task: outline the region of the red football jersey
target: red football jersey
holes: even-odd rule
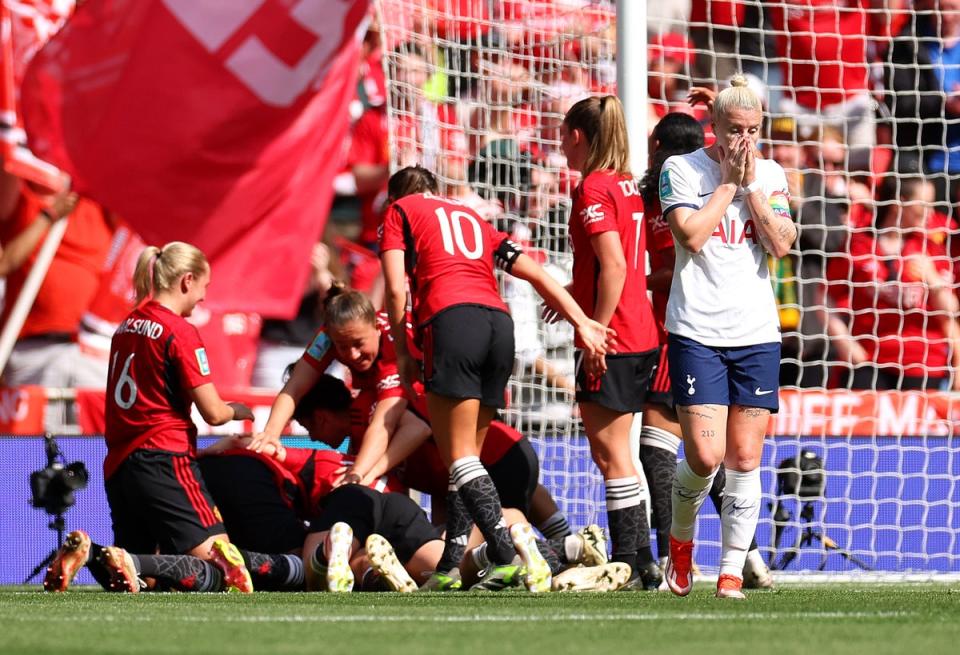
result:
[[[350,465],[353,461],[336,451],[305,448],[288,448],[282,466],[297,477],[302,493],[302,517],[308,520],[318,517],[321,500],[334,489],[333,482],[339,476],[338,469]],[[408,490],[395,476],[388,474],[376,479],[367,486],[383,493],[394,492],[404,493]]]
[[[939,320],[931,315],[933,309],[929,304],[929,292],[927,286],[911,272],[905,261],[914,256],[923,254],[930,258],[946,284],[953,285],[953,278],[950,261],[942,247],[920,236],[906,236],[900,256],[880,254],[875,238],[858,233],[850,241],[850,258],[831,258],[828,270],[830,294],[839,309],[853,310],[851,333],[865,349],[871,360],[881,364],[895,364],[903,367],[904,375],[912,377],[932,376],[943,377],[948,374],[949,340]]]
[[[243,449],[230,449],[212,456],[247,457],[256,459],[262,462],[270,469],[282,498],[286,504],[296,510],[301,519],[310,520],[318,517],[320,501],[333,490],[333,483],[338,475],[337,471],[344,466],[349,464],[350,460],[337,451],[306,448],[287,448],[285,460],[281,462],[270,456]],[[394,492],[406,493],[407,489],[395,476],[385,475],[375,480],[368,486],[383,493]]]
[[[618,232],[625,256],[627,268],[626,279],[619,303],[609,324],[617,333],[617,354],[645,352],[658,346],[658,340],[650,303],[647,297],[646,274],[646,237],[644,225],[644,206],[635,180],[628,176],[619,176],[610,171],[595,171],[586,177],[573,192],[568,234],[574,255],[571,294],[588,316],[593,316],[597,297],[597,281],[599,274],[599,261],[592,247],[591,238],[595,235],[606,232]],[[584,347],[578,338],[575,344],[578,348]]]
[[[481,305],[507,312],[508,308],[500,296],[493,270],[495,262],[508,267],[515,258],[504,245],[511,246],[506,235],[494,229],[473,210],[459,202],[425,193],[406,196],[391,205],[383,221],[380,251],[401,250],[406,252],[406,267],[414,299],[414,323],[421,326],[447,307],[463,304]]]
[[[663,216],[657,199],[654,207],[648,208],[645,215],[646,233],[651,272],[655,272],[668,266],[673,272],[672,257],[674,250],[674,239],[667,220]],[[664,345],[667,340],[667,334],[664,327],[667,302],[669,298],[669,292],[651,290],[652,306],[659,342]],[[668,252],[672,255],[669,259],[664,254]]]
[[[189,390],[210,382],[210,371],[205,349],[196,329],[180,316],[156,302],[150,301],[134,311],[120,324],[112,339],[110,357],[110,370],[106,389],[105,432],[108,454],[104,464],[105,477],[109,477],[129,454],[140,447],[195,454],[196,442],[196,428],[190,417],[191,401]]]

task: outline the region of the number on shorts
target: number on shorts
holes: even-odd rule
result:
[[[468,213],[458,210],[453,211],[448,218],[445,208],[440,207],[435,210],[439,223],[444,250],[451,255],[455,255],[455,245],[462,255],[471,260],[479,259],[483,254],[483,247],[482,230],[476,219]],[[472,229],[474,238],[474,249],[468,249],[465,244],[462,219],[467,219]]]
[[[130,409],[136,401],[138,389],[135,381],[130,373],[130,366],[136,353],[131,353],[126,359],[117,381],[114,393],[114,399],[117,405],[122,409]],[[116,364],[119,353],[115,353],[112,368],[116,372]]]

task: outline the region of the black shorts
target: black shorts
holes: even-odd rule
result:
[[[576,380],[576,401],[581,402],[592,402],[611,410],[623,413],[634,413],[642,411],[650,385],[655,373],[658,359],[658,348],[638,354],[610,355],[606,357],[607,371],[598,381],[589,382],[582,366],[583,350],[577,350],[575,356]]]
[[[653,376],[646,400],[647,404],[652,404],[663,405],[671,410],[675,410],[675,406],[669,373],[668,350],[668,345],[664,344],[660,346],[659,354],[659,358],[656,370]]]
[[[459,305],[448,308],[435,316],[422,328],[425,388],[429,392],[452,398],[476,398],[486,407],[505,408],[505,390],[514,364],[514,325],[510,315],[500,310],[476,305]]]
[[[205,485],[196,460],[185,454],[156,450],[142,449],[134,451],[105,483],[106,493],[114,531],[114,544],[134,553],[152,553],[177,554],[185,553],[202,543],[210,536],[226,532],[221,517]]]
[[[307,529],[295,510],[298,495],[296,487],[284,488],[278,485],[278,480],[267,464],[253,457],[241,455],[214,455],[199,458],[198,462],[207,487],[221,513],[229,539],[240,548],[261,553],[283,553],[302,548]]]
[[[539,462],[535,450],[525,437],[516,443],[496,462],[486,467],[489,474],[494,483],[499,495],[502,507],[519,509],[525,516],[529,516],[530,507],[533,494],[538,484],[539,471]]]
[[[406,495],[397,493],[383,494],[364,486],[350,484],[335,489],[322,500],[320,518],[312,522],[310,529],[311,533],[328,531],[336,522],[344,522],[351,526],[355,538],[363,545],[370,534],[376,533],[388,540],[393,547],[400,562],[405,564],[424,544],[441,538],[441,531],[430,523],[422,509]]]

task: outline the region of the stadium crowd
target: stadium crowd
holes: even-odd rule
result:
[[[87,565],[106,589],[138,592],[145,577],[174,589],[451,589],[469,586],[571,589],[658,588],[662,578],[655,562],[636,476],[622,471],[619,419],[642,410],[647,383],[656,383],[655,295],[671,288],[656,276],[663,243],[649,225],[638,252],[651,258],[651,275],[639,277],[635,310],[655,294],[650,318],[620,319],[618,334],[647,320],[650,328],[628,353],[650,357],[637,408],[580,392],[609,373],[602,344],[591,342],[577,313],[559,311],[574,325],[587,381],[569,358],[573,329],[542,319],[536,289],[555,306],[572,296],[591,318],[613,326],[616,301],[601,321],[578,293],[579,250],[591,239],[566,233],[593,167],[575,156],[572,131],[603,141],[574,109],[615,90],[615,19],[611,2],[527,0],[458,3],[430,0],[412,39],[387,39],[375,21],[364,38],[359,78],[328,226],[311,257],[312,274],[294,320],[243,314],[210,315],[197,306],[209,268],[200,254],[162,279],[142,256],[145,244],[110,210],[68,191],[49,197],[8,173],[0,173],[0,273],[6,278],[4,325],[48,227],[69,215],[66,232],[2,375],[4,384],[106,388],[109,444],[111,405],[124,397],[116,378],[107,379],[112,341],[138,299],[176,292],[180,316],[160,318],[210,350],[211,361],[184,364],[183,389],[211,425],[250,416],[248,407],[195,394],[204,385],[251,386],[279,392],[264,431],[193,453],[190,427],[176,423],[176,442],[153,441],[149,448],[189,452],[184,458],[132,462],[123,445],[110,466],[141,471],[110,479],[126,489],[110,494],[118,544],[101,548],[81,531],[72,532],[47,576],[46,588],[64,591],[80,566]],[[678,157],[720,144],[714,104],[736,72],[762,105],[757,162],[783,167],[783,212],[800,231],[783,252],[763,244],[784,343],[778,383],[809,388],[960,390],[960,325],[957,318],[959,156],[960,0],[792,0],[761,2],[682,0],[660,4],[649,24],[648,88],[653,190],[635,189],[649,217],[666,196],[654,154],[659,144]],[[382,270],[381,255],[407,247],[395,208],[404,197],[427,191],[482,219],[491,261],[510,271],[523,252],[522,275],[499,280],[515,341],[514,377],[538,382],[511,386],[510,403],[522,411],[551,401],[581,418],[605,481],[614,557],[596,525],[574,532],[537,478],[538,463],[524,436],[509,425],[473,417],[478,446],[459,450],[447,413],[403,370],[408,356],[431,363],[421,340],[396,335],[403,322],[382,316],[397,288]],[[647,471],[660,566],[674,552],[670,489],[684,419],[671,404],[663,424],[646,425],[640,457],[661,472]],[[188,514],[146,525],[124,513],[120,497],[151,493],[144,474],[158,485],[175,478]],[[709,491],[720,509],[723,489],[746,489],[744,467],[715,479],[722,456],[703,471],[684,469],[701,504]],[[351,436],[348,457],[283,447],[278,438],[291,418],[334,448]],[[738,529],[738,558],[724,571],[747,568],[747,585],[772,585],[749,530]],[[391,172],[413,168],[435,174],[434,182],[402,194],[390,189]],[[446,537],[400,494],[410,488],[434,496],[434,523],[446,523]],[[239,499],[231,476],[258,481]],[[682,127],[694,145],[670,144]],[[148,294],[135,284],[136,276],[152,275]],[[733,186],[757,191],[741,171]],[[182,406],[171,406],[164,416],[184,420]],[[433,395],[455,395],[435,383]]]

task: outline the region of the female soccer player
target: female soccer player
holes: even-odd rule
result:
[[[660,210],[659,179],[663,164],[670,156],[694,152],[704,147],[704,132],[701,123],[688,114],[675,112],[666,114],[656,125],[651,136],[650,167],[639,184],[646,212],[650,273],[647,279],[661,347],[656,371],[644,407],[639,454],[650,488],[652,522],[657,531],[657,554],[663,569],[666,565],[672,512],[671,496],[682,432],[677,418],[669,376],[667,335],[663,327],[675,260],[675,249],[672,233]],[[773,581],[754,539],[751,543],[744,571],[744,587],[773,587]],[[718,514],[722,512],[722,498],[726,477],[722,465],[715,478],[709,494]],[[715,95],[711,90],[710,103]]]
[[[112,339],[106,399],[106,428],[107,456],[104,463],[106,494],[110,506],[116,545],[132,553],[190,554],[223,567],[228,585],[251,591],[251,579],[245,562],[256,565],[254,569],[285,577],[289,568],[303,570],[298,560],[241,552],[230,544],[217,509],[204,484],[196,460],[196,428],[189,415],[193,403],[210,425],[221,425],[232,420],[253,420],[252,411],[241,403],[224,403],[210,379],[211,372],[204,347],[196,329],[185,320],[204,297],[212,273],[203,252],[188,243],[172,242],[161,248],[149,247],[139,256],[133,278],[138,307],[120,324]]]
[[[349,370],[352,388],[358,392],[372,409],[361,439],[352,438],[350,448],[356,459],[343,478],[343,482],[360,482],[385,452],[390,437],[397,428],[414,394],[406,395],[398,374],[395,350],[401,343],[406,346],[406,327],[401,325],[399,333],[393,332],[385,317],[377,314],[368,298],[359,292],[335,283],[324,302],[324,325],[295,365],[289,378],[275,400],[263,432],[255,435],[249,447],[258,451],[267,447],[280,448],[280,434],[294,414],[297,406],[316,384],[331,365],[338,363]],[[399,339],[394,338],[395,334],[405,335]]]
[[[761,496],[759,463],[770,412],[777,412],[780,350],[779,320],[766,262],[767,252],[778,258],[786,255],[798,234],[790,216],[787,183],[783,169],[774,161],[760,159],[755,150],[762,126],[761,103],[742,76],[734,76],[731,87],[720,92],[713,104],[713,126],[717,139],[712,147],[666,160],[658,183],[661,205],[677,243],[675,268],[666,315],[671,383],[684,439],[686,459],[678,463],[672,498],[670,557],[666,572],[667,585],[678,595],[687,595],[693,585],[690,571],[695,519],[720,464],[725,462],[727,475],[722,514],[722,551],[717,597],[742,599],[742,572],[746,554],[757,523]]]
[[[598,322],[614,329],[617,334],[617,355],[606,355],[584,349],[582,341],[576,341],[577,399],[594,460],[605,480],[607,511],[613,549],[612,559],[630,564],[634,573],[627,588],[656,590],[662,578],[650,550],[650,532],[639,479],[630,450],[629,433],[634,413],[641,412],[649,383],[657,361],[657,335],[645,285],[646,243],[643,202],[629,167],[629,148],[622,106],[615,96],[582,99],[569,110],[560,128],[561,148],[571,169],[581,172],[584,178],[573,192],[569,231],[574,257],[571,293],[582,308]]]
[[[512,320],[498,290],[493,271],[494,264],[530,283],[558,311],[575,326],[578,338],[591,353],[606,353],[610,330],[588,318],[566,291],[508,239],[464,205],[437,196],[438,186],[434,174],[416,165],[396,172],[388,182],[388,199],[392,202],[384,220],[380,247],[386,283],[386,307],[393,330],[405,329],[408,275],[413,296],[413,318],[424,353],[423,372],[431,425],[444,462],[449,468],[452,493],[448,494],[447,546],[451,546],[441,562],[445,566],[456,566],[472,518],[486,539],[493,563],[483,580],[503,575],[513,565],[516,553],[502,517],[501,502],[491,479],[479,458],[486,431],[496,409],[504,407],[504,391],[513,366],[514,346]],[[395,342],[400,376],[407,386],[419,378],[419,372],[404,343]],[[542,584],[528,576],[528,587]],[[530,571],[530,576],[550,574]]]

